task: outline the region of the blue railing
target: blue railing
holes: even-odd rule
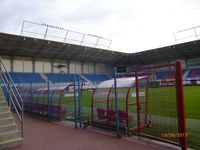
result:
[[[8,96],[8,102],[9,108],[16,112],[17,117],[15,117],[19,120],[19,124],[21,135],[22,138],[23,136],[24,127],[23,110],[23,100],[10,75],[7,71],[5,66],[0,56],[0,79],[1,85],[7,94]]]

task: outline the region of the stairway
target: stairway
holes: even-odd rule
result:
[[[3,93],[1,87],[0,89],[0,150],[9,148],[17,146],[22,144],[23,142],[23,138],[21,138],[20,132],[17,128],[17,126],[15,122],[15,120],[11,111],[10,110],[6,101]]]
[[[48,77],[44,74],[43,73],[39,73],[43,80],[45,80],[45,82],[48,82]],[[49,80],[49,81],[51,84],[52,82]]]
[[[80,74],[80,77],[86,81],[90,83],[92,83],[89,79],[84,76],[85,75]]]
[[[183,74],[183,80],[186,80],[188,75],[189,75],[190,71],[190,69],[187,69]]]

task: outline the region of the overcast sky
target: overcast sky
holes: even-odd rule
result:
[[[59,26],[67,29],[98,35],[112,39],[111,49],[118,51],[129,52],[136,52],[164,46],[174,44],[173,32],[193,26],[200,25],[200,0],[0,0],[0,32],[20,34],[20,30],[22,25],[23,20],[28,20],[41,23],[45,22],[46,23]]]

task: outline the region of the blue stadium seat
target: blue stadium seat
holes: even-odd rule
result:
[[[16,73],[10,73],[12,80],[13,78],[14,83],[42,83],[46,82],[44,80],[40,75],[41,74],[35,73],[20,73],[14,72]]]
[[[74,78],[74,74],[68,74],[54,73],[45,73],[45,74],[50,81],[55,83],[58,82],[73,82]],[[84,79],[80,78],[80,81],[86,81]],[[75,74],[76,78],[78,77],[78,74]]]
[[[98,82],[96,83],[100,82],[111,79],[107,74],[83,74],[83,76],[84,76],[89,80],[92,82]]]
[[[194,68],[196,69],[191,69],[187,77],[187,78],[197,80],[195,79],[200,79],[200,68]]]

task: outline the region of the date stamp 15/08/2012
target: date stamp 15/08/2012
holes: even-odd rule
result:
[[[170,132],[166,133],[162,133],[161,136],[165,138],[177,138],[184,137],[184,138],[188,137],[188,133],[177,133]]]

